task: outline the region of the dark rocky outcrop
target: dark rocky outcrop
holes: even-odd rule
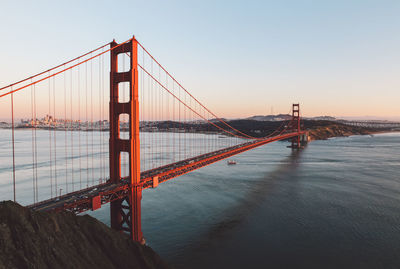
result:
[[[377,133],[382,132],[386,132],[389,130],[384,130],[380,129],[363,127],[354,126],[350,126],[338,123],[327,121],[315,121],[311,122],[304,121],[304,124],[309,135],[310,140],[323,140],[334,137],[345,137],[353,135],[365,135]]]
[[[35,212],[10,201],[0,202],[0,268],[130,268],[170,268],[149,246],[143,246],[130,240],[126,234],[119,233],[111,229],[99,221],[87,215],[77,216],[71,213],[53,213]]]

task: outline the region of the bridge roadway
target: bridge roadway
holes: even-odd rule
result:
[[[231,147],[226,148],[194,157],[150,170],[145,171],[141,173],[141,185],[143,189],[154,187],[161,183],[190,172],[213,163],[240,153],[275,141],[288,139],[306,133],[303,130],[302,132],[288,133],[260,140],[254,140]],[[127,177],[122,179],[117,183],[109,181],[105,183],[97,185],[84,189],[46,200],[27,206],[32,209],[42,211],[62,211],[64,210],[79,213],[89,210],[96,210],[103,204],[125,197],[128,194],[130,186]]]

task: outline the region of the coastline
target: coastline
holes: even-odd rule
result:
[[[393,132],[400,132],[400,129],[392,128],[378,128],[358,126],[352,126],[341,123],[329,121],[313,121],[305,120],[302,129],[308,131],[309,135],[309,141],[318,140],[324,140],[335,137],[346,137],[354,135],[369,135]],[[268,122],[250,121],[241,121],[239,126],[234,120],[233,125],[235,128],[242,129],[246,133],[255,137],[263,137],[273,132],[275,123]],[[150,133],[158,132],[161,133],[192,133],[220,135],[225,135],[217,131],[211,131],[204,128],[204,126],[194,124],[189,126],[191,127],[186,129],[173,128],[173,126],[161,126],[163,123],[157,123],[155,129],[145,127],[141,128],[141,132]],[[106,126],[102,128],[83,126],[78,127],[62,126],[52,127],[39,125],[35,128],[39,130],[66,131],[91,132],[108,132],[110,129]],[[14,130],[23,130],[32,129],[32,126],[16,126]],[[11,129],[11,126],[5,125],[0,125],[0,129]],[[121,131],[128,131],[126,127],[121,127]]]
[[[384,130],[361,127],[341,126],[327,126],[325,127],[320,127],[313,129],[308,130],[309,132],[309,141],[320,140],[326,140],[330,138],[339,137],[347,137],[355,135],[370,135],[386,133],[396,133],[400,132],[399,130],[389,130],[384,129]]]

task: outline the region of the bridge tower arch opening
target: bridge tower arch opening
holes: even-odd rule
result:
[[[129,169],[128,180],[129,186],[127,195],[111,202],[110,209],[111,228],[120,231],[128,232],[133,240],[144,243],[144,241],[141,229],[141,210],[142,188],[140,184],[140,151],[139,128],[139,108],[138,85],[138,59],[137,55],[138,43],[134,36],[132,40],[119,46],[115,41],[111,42],[111,48],[116,48],[111,50],[110,57],[110,101],[109,105],[110,129],[109,149],[110,181],[113,183],[118,183],[122,180],[121,173],[121,153],[126,152],[129,156]],[[122,114],[127,114],[129,119],[129,136],[127,140],[120,137],[120,125],[119,116]],[[118,54],[127,53],[130,55],[130,67],[128,71],[119,72],[118,67]],[[129,99],[124,102],[120,102],[119,97],[119,83],[129,83]]]

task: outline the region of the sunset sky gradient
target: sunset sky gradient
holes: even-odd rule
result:
[[[107,1],[2,1],[1,6],[0,87],[49,68],[112,40],[125,41],[133,35],[195,96],[219,116],[230,118],[282,113],[288,113],[292,102],[301,102],[303,116],[316,116],[323,115],[352,117],[373,116],[390,119],[400,119],[400,1],[339,0],[334,1],[205,1]],[[0,105],[0,118],[6,118],[10,110]]]

